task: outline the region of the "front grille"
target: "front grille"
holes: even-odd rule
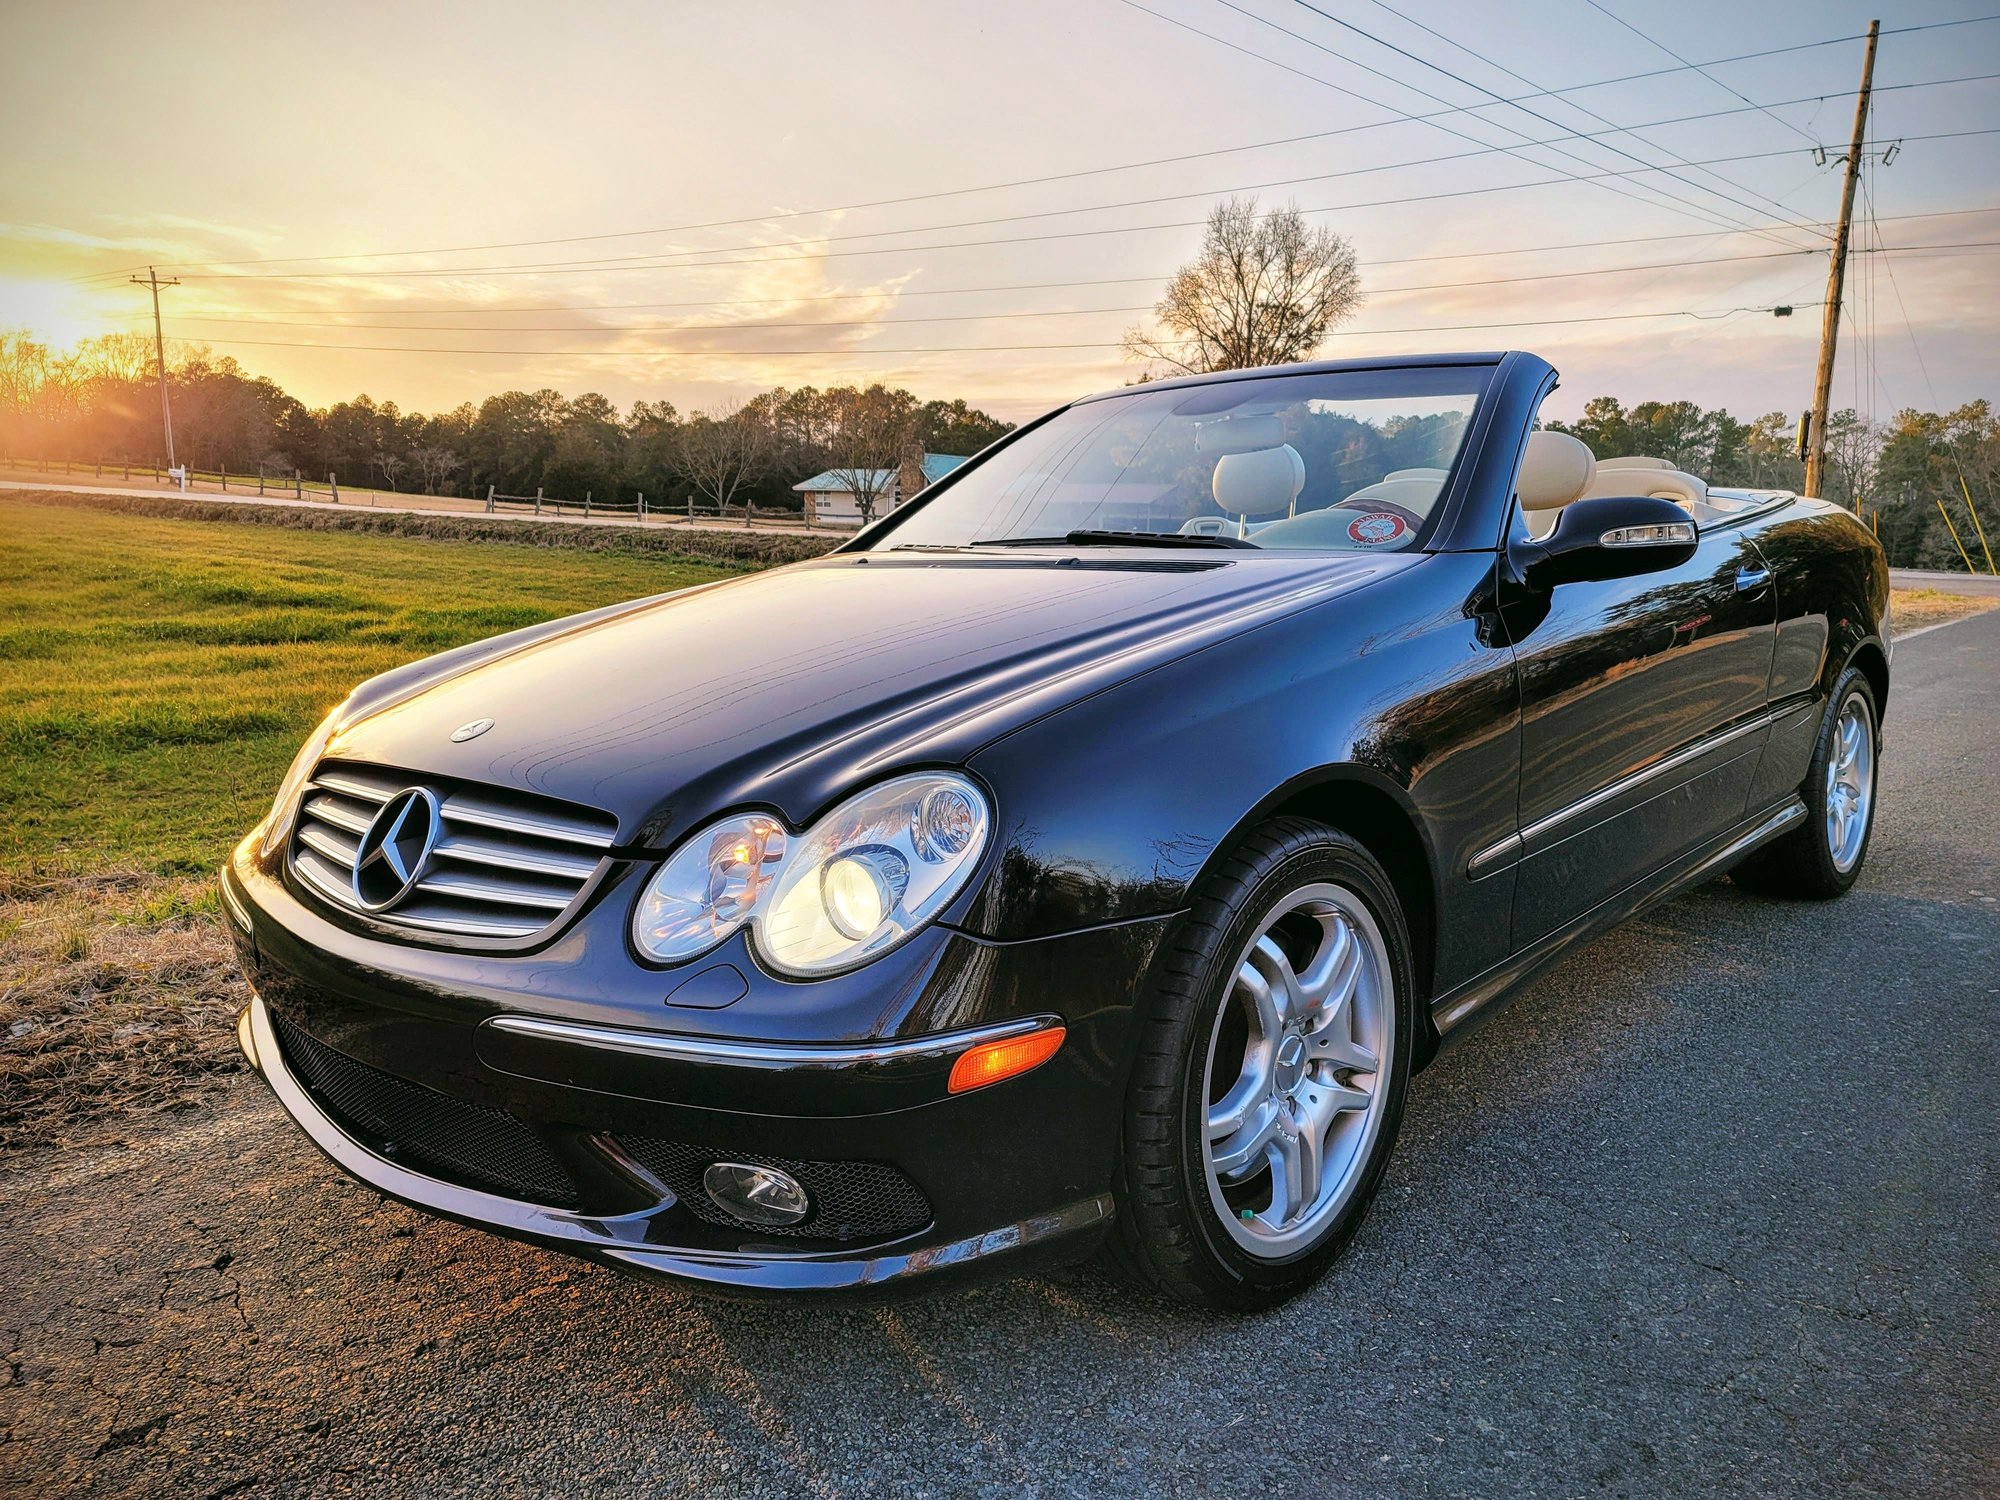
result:
[[[385,1072],[340,1053],[274,1012],[272,1018],[286,1064],[307,1091],[350,1135],[384,1155],[424,1173],[545,1206],[573,1209],[578,1201],[572,1180],[544,1143],[523,1122],[500,1110],[465,1102]]]
[[[561,916],[595,873],[615,839],[615,821],[607,815],[569,804],[494,788],[441,783],[374,766],[332,762],[321,766],[303,793],[291,857],[295,875],[316,896],[348,911],[365,912],[354,891],[353,865],[360,842],[383,805],[406,788],[427,786],[438,798],[443,830],[414,889],[387,911],[365,913],[376,920],[420,930],[496,940],[517,940],[541,935]]]
[[[931,1222],[932,1210],[922,1190],[902,1172],[884,1163],[865,1161],[807,1161],[723,1151],[642,1137],[620,1136],[619,1141],[629,1154],[673,1189],[682,1204],[703,1221],[739,1230],[750,1228],[718,1207],[708,1196],[701,1180],[707,1167],[720,1160],[776,1167],[789,1173],[805,1187],[812,1208],[807,1218],[792,1226],[754,1226],[754,1233],[845,1241],[886,1239],[918,1230]]]

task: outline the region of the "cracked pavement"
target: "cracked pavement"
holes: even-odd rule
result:
[[[1573,955],[1414,1083],[1399,1153],[1375,1212],[1330,1280],[1288,1308],[1253,1320],[1197,1316],[1144,1299],[1091,1268],[881,1306],[732,1304],[643,1283],[411,1213],[338,1176],[250,1079],[195,1114],[107,1150],[20,1156],[0,1168],[1,1492],[196,1496],[347,1493],[1064,1494],[1978,1495],[2000,1492],[2000,1152],[2000,612],[1927,633],[1898,650],[1877,839],[1861,886],[1833,905],[1776,904],[1712,883]]]

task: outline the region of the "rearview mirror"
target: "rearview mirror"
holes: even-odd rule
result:
[[[1680,504],[1659,497],[1593,497],[1565,505],[1551,534],[1538,540],[1517,543],[1513,549],[1518,573],[1530,588],[1544,592],[1562,584],[1623,578],[1677,567],[1695,555],[1698,539],[1697,526]]]

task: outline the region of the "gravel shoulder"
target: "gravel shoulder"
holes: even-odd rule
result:
[[[1879,832],[1864,882],[1834,905],[1772,904],[1719,881],[1649,914],[1566,961],[1414,1083],[1402,1145],[1377,1211],[1332,1279],[1290,1307],[1255,1319],[1200,1318],[1145,1300],[1090,1269],[885,1306],[737,1305],[643,1284],[410,1213],[343,1179],[309,1148],[254,1079],[223,1080],[214,1102],[93,1147],[17,1155],[0,1168],[1,1491],[119,1495],[612,1493],[771,1494],[1187,1493],[1969,1495],[2000,1491],[2000,1153],[1992,1123],[2000,1106],[2000,614],[1985,614],[1911,640],[1897,654]]]

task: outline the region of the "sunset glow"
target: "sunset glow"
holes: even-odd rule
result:
[[[893,14],[864,3],[755,10],[606,6],[556,19],[450,6],[395,12],[394,46],[354,8],[255,12],[208,3],[140,50],[103,47],[143,19],[137,8],[12,10],[0,24],[0,127],[19,152],[0,188],[0,326],[61,347],[102,332],[151,332],[150,300],[125,278],[150,263],[182,281],[161,302],[175,348],[205,345],[318,405],[366,391],[416,410],[543,386],[698,407],[770,386],[884,380],[1016,417],[1138,373],[1117,346],[1198,241],[1201,216],[1231,190],[1296,204],[1355,243],[1367,301],[1326,354],[1521,346],[1547,354],[1568,374],[1558,411],[1597,393],[1648,395],[1663,378],[1716,404],[1800,407],[1807,398],[1838,176],[1813,150],[1844,136],[1869,7],[1700,3],[1641,23],[1656,43],[1589,9],[1532,7],[1502,28],[1470,0],[1368,22],[1424,62],[1287,18],[1170,0],[1153,7],[1034,2],[1003,11],[948,6]],[[1903,325],[1905,308],[1943,405],[1980,393],[2000,293],[2000,82],[2000,25],[1943,26],[1971,13],[1942,2],[1899,11],[1881,45],[1874,136],[1905,141],[1893,163],[1871,163],[1839,389],[1848,405],[1933,404]],[[68,109],[69,79],[89,74],[92,107]],[[270,80],[268,98],[214,82]]]

